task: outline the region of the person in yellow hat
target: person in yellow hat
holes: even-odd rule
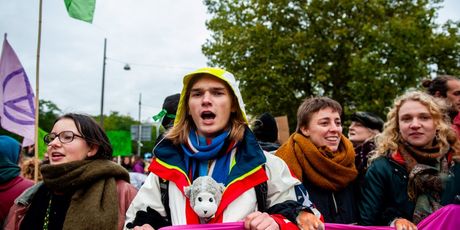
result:
[[[233,75],[225,70],[216,68],[202,68],[186,75],[183,80],[183,87],[173,127],[166,134],[153,150],[154,157],[149,168],[150,174],[136,196],[126,214],[126,228],[143,229],[159,228],[165,225],[176,225],[218,223],[243,221],[245,229],[290,229],[300,227],[304,229],[323,229],[324,226],[308,198],[303,203],[297,202],[296,187],[301,185],[300,181],[292,176],[286,164],[279,158],[271,154],[265,154],[248,126],[243,100]],[[189,199],[184,195],[184,187],[191,185],[195,179],[202,176],[210,176],[219,183],[224,184],[225,188],[220,203],[214,216],[205,222],[192,210]]]

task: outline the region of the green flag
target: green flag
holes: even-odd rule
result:
[[[44,159],[44,154],[45,154],[47,150],[47,146],[44,142],[44,136],[48,133],[46,132],[40,128],[39,127],[38,138],[38,153],[39,159]]]
[[[121,131],[106,131],[106,133],[112,146],[113,150],[113,156],[127,156],[132,155],[131,138],[131,134],[129,131],[125,131],[119,130]]]
[[[64,0],[65,2],[66,8],[68,12],[69,16],[73,17],[73,18],[88,22],[88,23],[92,23],[95,7],[95,1],[97,0]]]

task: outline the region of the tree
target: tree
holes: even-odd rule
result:
[[[52,130],[55,120],[60,116],[61,112],[61,111],[56,104],[51,101],[40,99],[39,102],[39,127],[43,129],[44,131],[49,132]]]
[[[234,73],[239,82],[248,112],[253,115],[268,111],[275,115],[288,115],[291,131],[296,122],[296,110],[303,99],[312,95],[331,97],[343,105],[346,115],[355,110],[366,110],[374,112],[384,117],[386,107],[390,105],[395,96],[410,87],[417,87],[421,79],[426,78],[433,72],[456,74],[460,73],[460,46],[459,23],[449,22],[441,28],[435,24],[436,12],[443,0],[422,0],[418,1],[390,0],[384,1],[334,0],[290,1],[286,0],[268,1],[244,0],[240,1],[222,0],[204,0],[205,5],[212,17],[206,24],[212,35],[203,46],[203,53],[208,57],[210,66],[221,66]]]
[[[131,117],[128,115],[122,115],[115,111],[111,111],[109,116],[104,116],[104,129],[107,131],[129,131],[129,133],[131,129],[131,125],[139,125],[139,121],[135,120]],[[153,149],[155,140],[152,138],[152,140],[147,142],[143,142],[143,146],[141,148],[141,153],[144,153],[146,151],[150,152]],[[137,150],[137,140],[133,140],[135,141],[132,141],[132,150]],[[152,137],[156,136],[156,130],[154,127],[152,130]],[[94,116],[94,120],[95,118],[98,122],[100,118],[100,116]]]
[[[107,130],[123,130],[130,131],[131,124],[132,125],[137,125],[139,122],[135,120],[131,117],[128,115],[122,115],[115,111],[111,111],[109,116],[104,116],[104,129]],[[101,120],[100,119],[100,116],[96,116],[93,118],[97,121]]]

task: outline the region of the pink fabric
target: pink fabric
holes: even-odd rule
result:
[[[243,222],[226,222],[228,223],[210,224],[203,224],[183,225],[171,226],[160,228],[160,230],[178,230],[183,229],[181,230],[188,229],[196,229],[217,230],[244,230],[244,226]]]
[[[417,226],[419,230],[443,230],[456,229],[460,229],[460,205],[450,204],[440,209],[434,213],[430,215],[420,222]]]
[[[460,205],[450,204],[438,210],[426,218],[417,225],[418,230],[447,230],[460,229]],[[335,224],[325,223],[326,230],[372,230],[393,230],[395,227],[383,226],[359,226],[355,225]]]
[[[326,223],[325,225],[325,229],[328,230],[394,230],[394,227],[384,226],[364,226],[345,224],[340,224]]]
[[[440,209],[426,218],[421,222],[417,226],[419,230],[447,230],[460,229],[460,205],[451,204],[444,207]],[[232,223],[212,224],[181,225],[176,226],[172,226],[160,228],[160,230],[173,230],[196,229],[221,230],[244,230],[243,222],[230,222]],[[394,227],[384,226],[362,226],[345,224],[341,224],[325,223],[325,230],[394,230]]]

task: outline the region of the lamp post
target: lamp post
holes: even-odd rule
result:
[[[101,98],[100,118],[100,124],[103,129],[103,119],[104,121],[103,113],[104,101],[104,97],[105,79],[105,75],[106,57],[106,52],[107,40],[108,39],[104,38],[104,47],[103,60],[103,64],[102,81]]]
[[[103,129],[104,121],[104,114],[103,116],[104,110],[104,100],[105,82],[105,73],[107,57],[106,55],[107,45],[107,38],[104,38],[104,45],[103,62],[102,79],[101,98],[100,117],[100,124]],[[124,69],[124,70],[128,71],[131,69],[129,64],[125,64]]]
[[[141,156],[141,149],[142,145],[141,140],[142,124],[141,119],[141,99],[142,95],[140,92],[139,99],[139,111],[138,118],[139,122],[138,131],[138,137],[137,154],[139,156]]]

